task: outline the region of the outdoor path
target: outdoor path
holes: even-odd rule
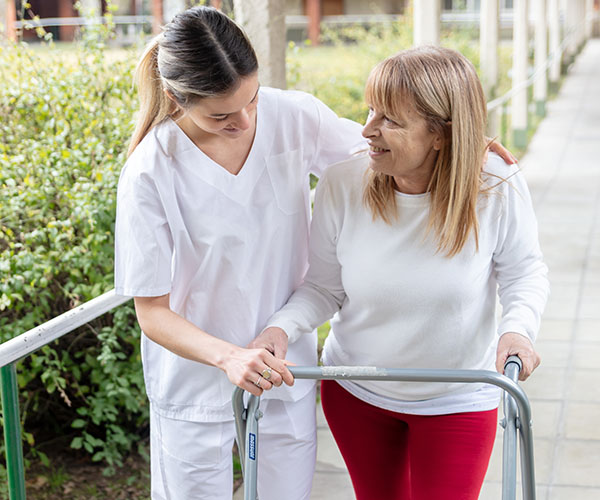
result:
[[[530,187],[539,223],[540,240],[550,272],[551,292],[537,344],[543,362],[532,378],[523,385],[532,403],[538,500],[583,500],[600,499],[600,39],[591,39],[570,70],[557,98],[548,104],[547,117],[540,125],[521,163]],[[311,500],[353,500],[354,496],[346,469],[319,408],[317,468]],[[501,498],[501,432],[499,432],[480,500],[496,500]]]
[[[547,118],[541,123],[525,157],[521,162],[531,190],[538,219],[541,244],[550,272],[551,293],[536,346],[542,357],[542,364],[524,387],[532,402],[535,443],[536,474],[539,500],[583,500],[600,499],[600,39],[591,39],[571,69],[557,98],[549,103]],[[482,499],[499,498],[499,454],[495,453]]]

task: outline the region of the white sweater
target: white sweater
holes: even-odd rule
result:
[[[280,311],[271,317],[267,325],[283,327],[292,342],[333,316],[330,333],[324,348],[324,362],[331,365],[361,365],[404,368],[494,369],[496,348],[499,336],[507,332],[516,332],[535,340],[548,293],[547,268],[543,262],[537,235],[537,225],[526,182],[516,166],[507,166],[497,155],[490,154],[485,171],[509,180],[501,183],[495,176],[486,176],[487,184],[495,187],[479,199],[479,252],[472,237],[459,254],[451,258],[436,252],[435,237],[425,234],[430,202],[429,194],[407,195],[397,192],[398,218],[391,226],[378,218],[374,220],[362,200],[365,173],[369,158],[363,156],[331,166],[321,178],[317,190],[312,223],[309,261],[310,267],[304,282]],[[412,403],[441,399],[443,408],[435,413],[472,410],[471,404],[456,404],[481,391],[481,385],[451,383],[383,382],[361,381],[343,384],[359,397],[375,404],[388,398]],[[502,306],[501,322],[496,326],[496,292]]]

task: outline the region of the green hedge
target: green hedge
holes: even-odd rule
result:
[[[0,210],[0,340],[11,338],[113,288],[113,240],[116,187],[119,173],[125,159],[124,151],[132,129],[136,98],[131,85],[135,54],[121,53],[116,58],[103,49],[107,34],[97,30],[89,34],[78,50],[64,50],[54,47],[31,48],[24,44],[0,46],[0,184],[2,191]],[[63,435],[73,448],[85,450],[93,459],[110,467],[121,463],[122,458],[139,439],[139,431],[147,424],[148,412],[140,366],[139,333],[131,303],[127,304],[46,347],[19,363],[18,378],[26,431],[31,453],[45,461],[43,440]]]

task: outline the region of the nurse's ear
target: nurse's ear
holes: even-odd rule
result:
[[[173,117],[175,113],[176,114],[184,113],[183,109],[179,104],[170,90],[166,88],[163,88],[163,91],[166,96],[171,102],[171,109],[170,113]]]
[[[174,96],[170,90],[166,88],[163,88],[163,91],[168,98],[176,105],[178,106],[178,104]]]
[[[175,110],[176,108],[178,111],[182,109],[177,100],[173,94],[169,89],[163,89],[163,91],[165,94],[169,99],[175,106]]]

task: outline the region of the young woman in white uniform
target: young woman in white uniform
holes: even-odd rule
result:
[[[133,296],[141,328],[144,375],[151,408],[151,470],[153,499],[230,499],[232,495],[232,448],[235,435],[231,405],[233,383],[257,395],[284,382],[291,387],[278,387],[263,394],[258,487],[261,500],[308,499],[315,462],[315,385],[307,380],[294,383],[277,345],[246,350],[272,313],[280,308],[300,283],[307,267],[309,219],[309,173],[320,175],[326,165],[348,157],[363,142],[360,125],[337,117],[327,106],[308,94],[259,87],[256,56],[246,36],[228,17],[213,9],[198,7],[177,15],[143,56],[137,73],[142,109],[118,189],[115,280],[117,294]],[[288,359],[299,364],[316,365],[316,335],[308,335],[289,349]]]

